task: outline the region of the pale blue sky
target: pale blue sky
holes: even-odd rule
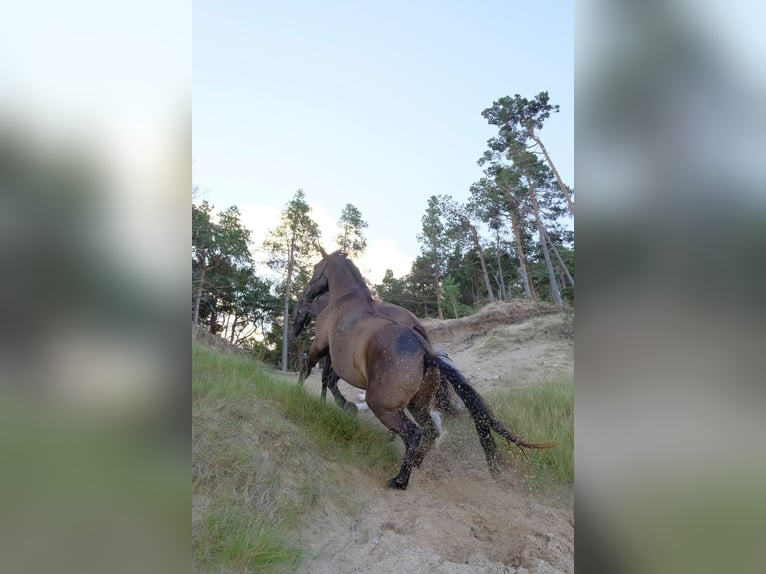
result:
[[[483,119],[480,112],[501,96],[519,94],[529,98],[544,90],[562,110],[547,121],[541,135],[565,182],[574,187],[573,146],[573,11],[571,3],[494,1],[472,2],[360,2],[324,1],[246,2],[244,1],[193,2],[193,180],[202,187],[203,197],[221,210],[235,203],[242,211],[258,247],[266,230],[278,224],[278,215],[298,188],[303,188],[328,245],[343,206],[349,201],[358,207],[367,221],[368,255],[358,263],[365,274],[377,283],[387,267],[402,275],[419,252],[418,235],[429,195],[447,193],[459,201],[467,199],[469,185],[483,175],[476,162],[497,130]]]

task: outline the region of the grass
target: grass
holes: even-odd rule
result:
[[[381,441],[381,437],[388,437],[387,431],[364,424],[359,419],[349,416],[329,401],[325,402],[296,384],[278,380],[269,376],[266,368],[249,359],[226,355],[202,347],[194,346],[192,360],[192,401],[198,403],[212,400],[239,401],[254,399],[270,401],[282,416],[300,425],[302,430],[315,442],[315,447],[322,456],[341,458],[350,464],[372,467],[382,464],[397,464],[398,456],[387,440]]]
[[[243,571],[270,571],[280,566],[296,564],[301,555],[299,547],[286,542],[290,537],[282,526],[273,524],[259,512],[242,510],[233,506],[208,513],[204,518],[194,545],[196,561],[212,566],[216,560]]]
[[[370,474],[373,481],[394,472],[400,461],[395,447],[384,430],[351,417],[331,403],[326,403],[294,383],[270,376],[266,368],[247,358],[229,355],[193,344],[192,357],[193,472],[192,477],[193,507],[197,509],[193,523],[193,553],[196,567],[202,571],[295,571],[301,559],[300,525],[303,518],[327,493],[337,488],[337,467]]]
[[[573,381],[571,376],[562,376],[557,379],[546,383],[508,392],[488,395],[487,399],[497,417],[513,432],[525,439],[534,442],[552,441],[557,444],[554,448],[536,451],[527,451],[527,458],[517,449],[511,449],[510,454],[516,464],[523,465],[533,481],[541,483],[572,485],[574,478],[574,430],[573,407]]]

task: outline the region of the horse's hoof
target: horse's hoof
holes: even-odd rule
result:
[[[388,481],[388,486],[395,489],[404,490],[407,488],[407,482],[402,482],[398,480],[398,476]]]
[[[343,411],[344,410],[350,414],[356,416],[358,413],[358,409],[356,405],[355,404],[351,402],[347,402],[343,407]]]

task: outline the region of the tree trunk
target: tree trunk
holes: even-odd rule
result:
[[[547,248],[545,248],[545,237],[542,222],[538,220],[539,239],[544,248],[543,253],[546,266],[548,272],[551,291],[551,295],[555,304],[559,306],[563,305],[558,285],[558,283],[552,263],[550,255]]]
[[[574,217],[574,205],[567,188],[558,172],[541,140],[534,133],[530,133],[532,139],[538,144],[554,174],[560,188],[567,202],[570,212]]]
[[[574,281],[569,271],[557,249],[550,238],[546,230],[545,234],[547,239],[547,240],[555,255],[557,259],[558,263],[563,275],[566,279],[570,286],[574,287]]]
[[[193,314],[192,325],[198,325],[199,321],[199,312],[200,304],[204,282],[205,274],[207,269],[203,265],[199,268],[201,269],[198,283],[196,287],[195,292],[193,307]]]
[[[232,315],[230,315],[231,319],[231,330],[230,337],[229,339],[232,344],[234,344],[236,336],[236,329],[239,318],[237,314],[235,313]]]
[[[494,268],[490,267],[489,267],[498,289],[498,294],[497,298],[500,300],[503,300],[503,294],[501,284],[501,277],[500,277],[498,272],[496,272]]]
[[[499,235],[499,231],[497,231],[496,242],[496,255],[499,277],[499,298],[504,301],[508,299],[508,296],[505,284],[503,275],[503,271],[501,261],[501,253]]]
[[[487,290],[490,303],[495,301],[495,296],[492,288],[483,252],[481,247],[476,229],[470,222],[466,221],[470,231],[473,243],[479,257],[486,289]]]
[[[511,205],[510,215],[511,219],[512,229],[516,246],[516,252],[523,284],[525,295],[530,298],[536,301],[536,295],[527,269],[521,237],[521,231],[519,222]]]
[[[533,212],[538,230],[539,240],[542,249],[545,262],[549,277],[549,281],[551,290],[551,295],[555,304],[559,306],[563,306],[563,302],[560,293],[556,276],[553,267],[551,259],[547,246],[545,230],[541,220],[534,190],[531,179],[528,175],[526,175]]]
[[[443,320],[444,316],[443,313],[441,291],[441,278],[439,270],[439,265],[437,252],[435,243],[433,246],[434,262],[435,275],[434,278],[435,281],[434,284],[436,296],[437,312],[438,319]]]
[[[437,272],[435,284],[436,295],[437,311],[437,315],[440,320],[444,319],[442,303],[441,290],[441,283],[439,274]]]
[[[211,334],[215,334],[219,331],[217,323],[218,314],[216,308],[211,306],[211,313],[209,331]]]
[[[282,371],[287,373],[288,345],[289,302],[291,287],[292,275],[294,264],[294,247],[291,242],[289,249],[288,256],[287,273],[285,289],[285,293],[283,313],[282,353]]]
[[[192,325],[198,325],[199,321],[199,311],[206,272],[215,269],[221,263],[219,261],[211,265],[206,265],[206,256],[201,254],[198,258],[198,265],[200,269],[200,277],[196,289],[196,294],[194,298],[193,309],[193,314]]]
[[[342,243],[339,247],[342,252],[347,252],[347,248],[346,247],[348,239],[348,234],[349,224],[345,222],[344,227]]]

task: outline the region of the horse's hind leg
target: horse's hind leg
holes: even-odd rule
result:
[[[420,388],[408,405],[408,409],[415,420],[423,430],[423,436],[420,444],[415,453],[413,462],[416,467],[420,467],[425,456],[440,433],[439,429],[436,425],[431,413],[432,404],[436,389],[439,384],[439,373],[433,370],[429,370],[424,374],[423,381]]]
[[[420,444],[416,450],[413,457],[413,463],[415,467],[420,467],[425,456],[432,446],[439,434],[438,430],[428,408],[426,407],[416,406],[411,404],[408,408],[413,417],[423,430],[423,435]]]
[[[406,489],[415,460],[415,456],[421,441],[423,432],[420,427],[407,416],[403,410],[393,411],[378,407],[373,403],[368,402],[370,408],[380,421],[388,428],[400,436],[405,444],[405,452],[402,465],[397,476],[391,479],[388,484],[390,488]]]

